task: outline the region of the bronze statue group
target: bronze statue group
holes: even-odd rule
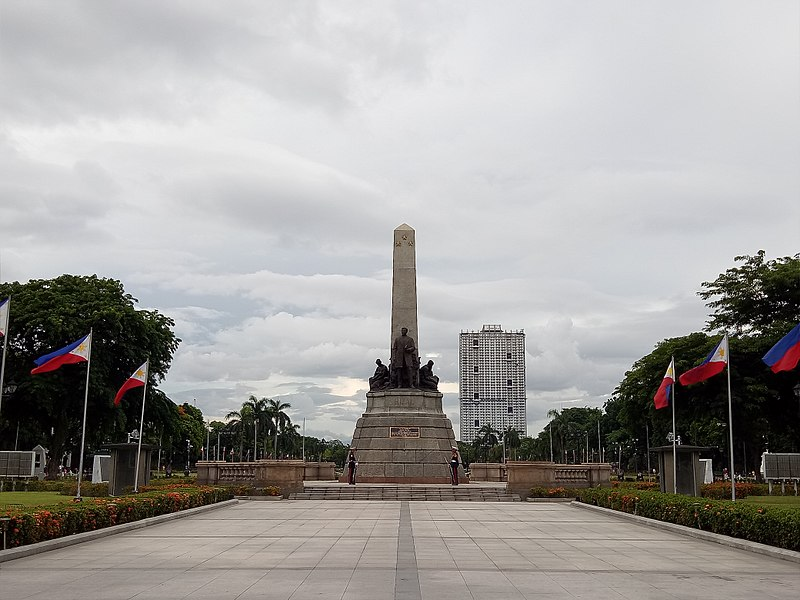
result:
[[[376,369],[374,375],[369,378],[370,390],[375,391],[403,388],[430,390],[437,391],[439,379],[433,372],[434,361],[430,360],[424,365],[420,366],[420,361],[414,339],[408,335],[408,328],[402,327],[401,334],[392,343],[390,365],[384,365],[380,359],[376,359]]]

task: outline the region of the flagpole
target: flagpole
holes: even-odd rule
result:
[[[138,486],[140,462],[144,423],[144,417],[147,382],[149,375],[149,357],[145,364],[145,379],[143,389],[142,405],[139,430],[139,435],[137,452],[135,464],[135,472],[134,493],[138,493]]]
[[[8,321],[11,319],[7,319],[5,324],[1,324],[4,326],[3,335],[4,340],[3,345],[2,362],[0,366],[0,416],[2,411],[2,399],[4,388],[4,379],[7,347],[8,333]],[[9,296],[6,305],[7,315],[10,315],[10,303],[11,297]]]
[[[674,355],[671,359],[673,383],[671,386],[671,399],[670,403],[672,407],[672,433],[673,455],[673,493],[677,495],[677,453],[676,446],[677,442],[676,431],[675,406],[675,382],[674,380],[675,376]]]
[[[729,473],[731,485],[731,499],[735,502],[736,498],[734,468],[734,453],[732,407],[731,384],[731,379],[730,372],[731,368],[730,357],[730,345],[727,333],[725,335],[726,344],[725,345],[728,353],[726,358],[728,394],[729,422],[729,433],[730,455],[730,469]]]
[[[85,393],[82,428],[81,441],[81,445],[79,461],[79,466],[77,484],[76,501],[81,501],[81,487],[83,471],[86,423],[88,403],[89,375],[90,373],[92,336],[93,328],[90,328],[89,341],[89,347],[87,357],[87,369],[85,387]]]

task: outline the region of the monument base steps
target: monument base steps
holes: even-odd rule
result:
[[[335,483],[314,483],[306,482],[303,492],[294,493],[289,496],[289,500],[370,500],[445,501],[502,502],[520,501],[520,497],[507,491],[505,485],[486,485],[462,484],[457,486],[428,484],[378,484],[358,483],[354,485]]]

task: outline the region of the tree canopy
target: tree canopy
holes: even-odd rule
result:
[[[653,399],[673,355],[678,375],[698,365],[716,345],[725,330],[729,333],[729,361],[737,470],[750,471],[756,470],[761,452],[768,447],[773,451],[800,451],[800,404],[794,390],[800,380],[799,371],[772,374],[760,358],[800,320],[800,255],[766,261],[764,251],[752,256],[739,256],[734,259],[743,266],[729,269],[712,282],[704,282],[698,295],[707,300],[711,314],[705,330],[714,334],[696,333],[659,342],[651,353],[635,362],[604,407],[608,416],[613,416],[613,440],[618,441],[640,439],[649,430],[651,445],[665,445],[672,428],[671,410],[655,410]],[[718,376],[686,388],[676,383],[675,413],[677,433],[685,443],[717,448],[716,459],[727,461],[728,414],[727,383],[726,376]]]
[[[30,375],[34,359],[73,342],[92,331],[92,342],[87,424],[87,447],[96,447],[103,442],[118,441],[124,432],[138,427],[141,397],[131,392],[123,400],[121,409],[113,406],[114,395],[121,385],[146,358],[150,360],[148,400],[153,400],[155,410],[167,415],[170,410],[155,386],[165,375],[180,341],[172,332],[173,320],[153,310],[137,310],[135,298],[125,292],[119,281],[91,276],[63,275],[54,279],[0,284],[0,298],[11,297],[5,381],[16,386],[15,393],[4,398],[0,419],[1,443],[6,450],[15,436],[8,435],[10,428],[20,425],[20,447],[30,448],[39,442],[49,450],[52,471],[66,452],[77,449],[81,429],[85,388],[86,365],[69,365],[49,373]]]

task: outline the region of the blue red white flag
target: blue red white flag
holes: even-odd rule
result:
[[[774,373],[791,370],[795,368],[800,360],[800,324],[798,324],[771,349],[762,359],[771,369]]]
[[[0,335],[5,336],[8,329],[9,313],[9,300],[8,298],[0,302]]]
[[[723,338],[700,365],[684,373],[679,377],[679,381],[682,385],[687,386],[704,381],[709,378],[722,372],[728,364],[728,338],[726,334]]]
[[[655,409],[667,408],[670,405],[671,393],[675,378],[674,357],[673,357],[658,389],[654,397]]]
[[[89,360],[91,347],[91,334],[88,335],[69,345],[61,349],[40,357],[34,361],[37,366],[31,372],[31,374],[38,374],[55,370],[66,364],[73,364],[81,362],[85,362]]]
[[[119,405],[124,394],[129,390],[137,387],[141,387],[145,385],[148,377],[148,362],[146,362],[140,366],[128,380],[121,386],[114,399],[114,404]]]

